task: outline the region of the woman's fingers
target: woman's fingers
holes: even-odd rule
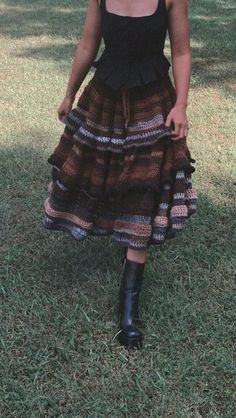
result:
[[[178,124],[177,123],[175,131],[172,134],[172,139],[174,140],[178,140],[182,138],[187,137],[187,133],[188,133],[187,127],[186,125]]]
[[[185,126],[182,126],[181,130],[180,131],[180,137],[182,138],[186,136],[186,130]]]
[[[171,134],[172,136],[176,136],[178,133],[178,127],[175,123],[174,116],[173,117],[172,113],[171,111],[167,117],[165,125],[166,127],[171,129]]]
[[[166,127],[171,129],[171,138],[174,140],[178,140],[182,138],[187,137],[188,133],[187,119],[185,114],[183,114],[178,110],[179,111],[175,110],[172,109],[168,115],[166,121],[165,125]]]
[[[165,127],[170,128],[171,126],[172,118],[171,111],[167,117],[165,125]]]
[[[60,120],[65,116],[65,112],[58,112],[58,117]]]
[[[73,102],[72,100],[68,98],[64,98],[64,99],[60,105],[59,106],[57,110],[58,117],[60,121],[69,113],[72,108],[72,104]]]
[[[57,114],[59,119],[61,119],[62,116],[63,118],[63,112],[61,108],[61,106],[59,106],[57,110]]]
[[[174,124],[175,128],[172,132],[172,137],[174,138],[178,138],[180,135],[181,128],[181,124],[177,123]]]

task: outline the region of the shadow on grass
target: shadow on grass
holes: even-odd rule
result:
[[[17,0],[4,0],[2,9],[3,13],[0,19],[1,31],[3,36],[8,36],[14,40],[45,35],[55,39],[55,45],[42,46],[30,47],[24,47],[18,53],[18,57],[31,57],[45,59],[52,59],[57,61],[68,60],[74,53],[76,41],[80,37],[86,12],[86,0],[81,1],[79,7],[77,2],[73,0],[66,3],[58,0],[52,4],[45,0],[39,1],[22,1],[20,5]],[[218,0],[191,0],[190,9],[194,61],[192,82],[193,86],[225,81],[232,81],[235,74],[233,64],[235,53],[234,30],[234,16],[235,6],[233,0],[226,3]],[[70,43],[61,45],[61,39]]]
[[[19,39],[33,37],[38,37],[44,35],[56,38],[60,38],[69,40],[74,36],[79,37],[81,33],[82,27],[86,12],[86,6],[87,2],[85,0],[81,0],[78,5],[78,1],[72,1],[64,2],[57,0],[52,3],[45,0],[43,1],[20,1],[20,5],[18,1],[7,0],[2,2],[2,14],[0,18],[1,32],[3,36],[8,36],[13,39]]]

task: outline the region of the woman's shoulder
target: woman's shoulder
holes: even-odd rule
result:
[[[188,5],[189,1],[187,0],[164,0],[166,3],[166,8],[168,12],[173,12],[174,14],[179,13],[180,13],[183,11],[189,10],[188,9]]]
[[[94,3],[100,6],[103,1],[104,0],[89,0],[88,3],[89,4],[90,3]]]
[[[182,5],[180,6],[185,6],[187,5],[189,1],[187,0],[180,0],[182,1],[176,0],[165,0],[167,8],[169,9],[170,8],[173,6],[180,5],[178,6]]]

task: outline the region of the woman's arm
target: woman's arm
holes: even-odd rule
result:
[[[76,93],[87,74],[97,54],[101,41],[101,17],[99,4],[98,0],[89,0],[88,8],[83,31],[81,39],[77,46],[75,55],[64,99],[58,109],[58,113],[59,119],[62,119],[65,114],[69,112],[72,106]]]
[[[188,124],[186,112],[190,80],[192,68],[192,57],[191,53],[190,40],[188,12],[188,0],[168,0],[169,6],[168,14],[169,13],[168,29],[170,38],[173,73],[177,96],[175,105],[169,114],[165,126],[170,127],[173,121],[175,129],[172,132],[172,138],[177,140],[183,137],[187,136],[188,130],[187,124]]]

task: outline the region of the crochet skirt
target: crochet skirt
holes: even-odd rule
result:
[[[146,249],[151,245],[158,245],[173,237],[184,228],[188,219],[196,210],[197,195],[192,188],[191,175],[194,171],[193,162],[185,138],[175,141],[171,139],[170,129],[165,127],[165,121],[176,100],[176,92],[169,75],[146,85],[115,91],[98,78],[95,74],[84,89],[75,106],[63,120],[65,124],[59,142],[48,160],[52,168],[52,178],[48,188],[49,194],[43,204],[44,217],[43,222],[44,227],[50,230],[59,230],[67,233],[79,242],[89,236],[112,236],[119,245],[135,249]]]

